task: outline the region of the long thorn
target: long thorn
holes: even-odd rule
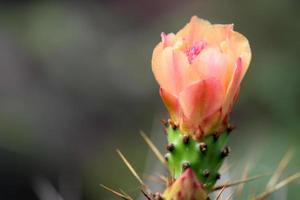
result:
[[[165,184],[166,183],[165,180],[163,180],[160,176],[156,177],[158,176],[149,175],[145,177],[147,178],[147,179],[152,181],[153,182],[157,183],[158,184]]]
[[[217,195],[216,198],[216,200],[219,200],[222,194],[226,188],[225,185],[224,186]]]
[[[249,178],[244,180],[240,180],[235,182],[230,183],[217,186],[216,185],[213,189],[213,191],[216,191],[222,189],[223,187],[227,187],[226,188],[241,184],[248,182],[253,181],[260,178],[267,176],[268,174],[266,175],[260,175]]]
[[[276,170],[273,175],[270,179],[266,187],[266,189],[267,191],[270,187],[271,188],[276,185],[276,184],[280,178],[287,166],[291,159],[293,155],[293,153],[290,149],[284,156],[280,162]]]
[[[244,184],[241,184],[237,186],[235,194],[236,194],[236,199],[241,199],[240,196],[241,198],[241,194],[243,190]],[[247,163],[243,172],[242,179],[243,180],[247,179],[249,171],[249,163]]]
[[[152,200],[152,199],[147,192],[145,192],[142,188],[141,191],[143,194],[147,199],[148,200]]]
[[[106,186],[102,184],[100,184],[101,187],[105,189],[119,197],[125,200],[133,200],[124,195]]]
[[[128,199],[133,200],[133,198],[129,196],[126,192],[121,189],[119,189],[122,194],[128,198]]]
[[[152,151],[156,156],[160,162],[164,164],[165,167],[166,165],[164,157],[153,143],[149,137],[142,131],[140,131],[140,133],[143,138]]]
[[[232,197],[234,193],[233,191],[232,193],[227,196],[225,200],[230,200]]]
[[[164,181],[166,184],[168,182],[168,178],[162,175],[159,175],[160,179]]]
[[[280,182],[273,187],[257,196],[255,199],[256,200],[263,200],[267,198],[267,196],[268,196],[272,193],[278,190],[295,180],[300,178],[300,172],[299,172],[295,174],[290,176],[284,180]]]
[[[145,185],[144,183],[132,166],[122,153],[121,154],[120,150],[116,149],[118,150],[116,150],[119,155],[125,164],[134,176],[144,188]]]

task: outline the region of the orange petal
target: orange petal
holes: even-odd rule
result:
[[[192,45],[194,41],[200,41],[205,39],[203,36],[212,31],[212,26],[210,22],[206,20],[198,18],[197,16],[193,16],[188,24],[176,34],[176,38],[184,38],[188,45],[188,46]]]
[[[185,73],[189,65],[186,55],[182,52],[178,50],[175,50],[170,47],[162,48],[162,44],[159,44],[155,49],[153,53],[152,62],[152,69],[156,79],[161,87],[168,92],[176,96],[179,94],[184,86],[184,79]]]
[[[213,44],[219,44],[223,41],[225,41],[231,37],[233,33],[233,24],[215,24],[211,26],[213,27],[212,28],[211,32],[207,32],[205,36],[204,37],[207,41],[208,43]]]
[[[226,94],[226,101],[224,102],[223,111],[224,114],[228,114],[231,110],[233,103],[236,101],[239,90],[240,84],[243,77],[243,66],[242,62],[243,62],[241,58],[238,58],[236,62],[236,66],[235,70],[233,74],[233,77],[228,87]]]
[[[199,81],[191,85],[186,88],[180,93],[179,98],[179,102],[181,110],[184,116],[191,124],[200,125],[202,120],[213,113],[221,107],[223,99],[222,89],[223,89],[220,83],[217,79],[212,78]]]
[[[193,16],[188,24],[176,34],[177,39],[178,38],[185,38],[186,42],[190,45],[195,41],[197,41],[201,40],[206,42],[210,44],[217,44],[229,38],[233,33],[233,24],[212,24],[208,21],[197,17],[198,16]]]
[[[249,43],[246,37],[239,33],[233,30],[233,24],[224,24],[226,25],[218,24],[214,24],[216,25],[212,25],[213,29],[209,32],[208,32],[203,36],[203,40],[210,44],[211,45],[216,45],[220,46],[224,53],[225,54],[229,57],[235,58],[234,59],[234,60],[240,57],[242,58],[243,62],[243,69],[242,76],[244,76],[247,70],[250,63],[251,57],[251,51]]]
[[[205,134],[209,134],[218,132],[222,132],[224,128],[223,129],[222,122],[222,110],[221,108],[219,109],[210,115],[206,117],[203,121],[201,125],[202,129]]]
[[[241,58],[243,62],[242,63],[242,75],[241,75],[243,78],[249,66],[251,58],[251,51],[249,43],[246,37],[241,34],[237,32],[234,32],[231,37],[229,43],[230,43],[230,47],[232,50],[235,56],[235,58]]]
[[[160,88],[160,95],[167,109],[168,110],[172,120],[177,124],[179,123],[179,106],[178,99],[173,95],[169,93],[162,88]]]
[[[198,79],[199,80],[203,79],[202,80],[210,78],[214,78],[220,80],[222,85],[225,86],[222,88],[226,89],[232,75],[233,69],[234,67],[230,57],[228,57],[225,53],[224,55],[218,47],[215,47],[211,46],[206,48],[198,55],[198,56],[189,69],[187,75],[188,83],[192,82]],[[223,91],[223,94],[225,94],[225,91]]]

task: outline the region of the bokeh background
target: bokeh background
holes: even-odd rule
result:
[[[158,87],[151,72],[150,61],[153,48],[160,39],[160,32],[176,32],[195,14],[214,23],[234,23],[236,30],[246,35],[250,41],[253,53],[253,60],[243,83],[239,99],[232,116],[232,122],[238,126],[231,137],[231,147],[233,151],[228,162],[233,166],[227,176],[233,180],[239,179],[246,165],[250,166],[250,175],[254,175],[272,172],[284,154],[290,149],[294,149],[294,156],[284,176],[288,176],[300,170],[299,142],[300,136],[300,58],[300,22],[299,1],[291,0],[253,0],[249,1],[233,0],[122,0],[101,0],[93,1],[2,1],[0,7],[0,200],[21,200],[85,200],[116,199],[116,197],[99,187],[100,182],[116,189],[121,188],[140,200],[138,184],[116,154],[116,147],[123,152],[143,177],[160,172],[161,166],[144,143],[138,132],[143,129],[164,152],[165,139],[162,133],[160,119],[169,117],[158,95]],[[270,196],[272,200],[299,199],[300,182],[296,182]],[[262,191],[268,179],[263,179],[247,184],[241,198],[246,199],[250,193]],[[154,189],[160,190],[162,186],[158,183],[149,182]]]

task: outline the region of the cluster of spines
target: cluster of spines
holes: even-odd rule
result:
[[[171,174],[174,178],[178,178],[187,168],[192,168],[196,174],[198,178],[204,185],[208,192],[211,190],[215,183],[220,177],[218,171],[222,164],[225,157],[227,157],[230,151],[229,147],[226,146],[229,133],[230,133],[231,129],[227,129],[227,130],[220,134],[214,134],[204,137],[202,141],[197,141],[187,135],[183,135],[180,131],[177,126],[170,121],[164,123],[166,130],[168,141],[166,148],[168,152],[165,156]]]

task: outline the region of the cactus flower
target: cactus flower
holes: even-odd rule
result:
[[[241,34],[233,30],[233,24],[226,25],[214,24],[194,16],[185,27],[175,34],[172,33],[168,34],[162,33],[161,36],[162,41],[154,48],[152,59],[152,70],[156,79],[160,86],[160,94],[163,101],[170,114],[172,121],[179,126],[182,133],[191,135],[198,140],[209,134],[223,132],[228,126],[228,116],[237,97],[239,92],[240,84],[248,68],[251,58],[251,50],[247,39]]]
[[[207,200],[208,196],[203,186],[198,180],[195,174],[191,168],[189,168],[185,170],[185,171],[178,179],[167,188],[162,197],[166,200]]]

